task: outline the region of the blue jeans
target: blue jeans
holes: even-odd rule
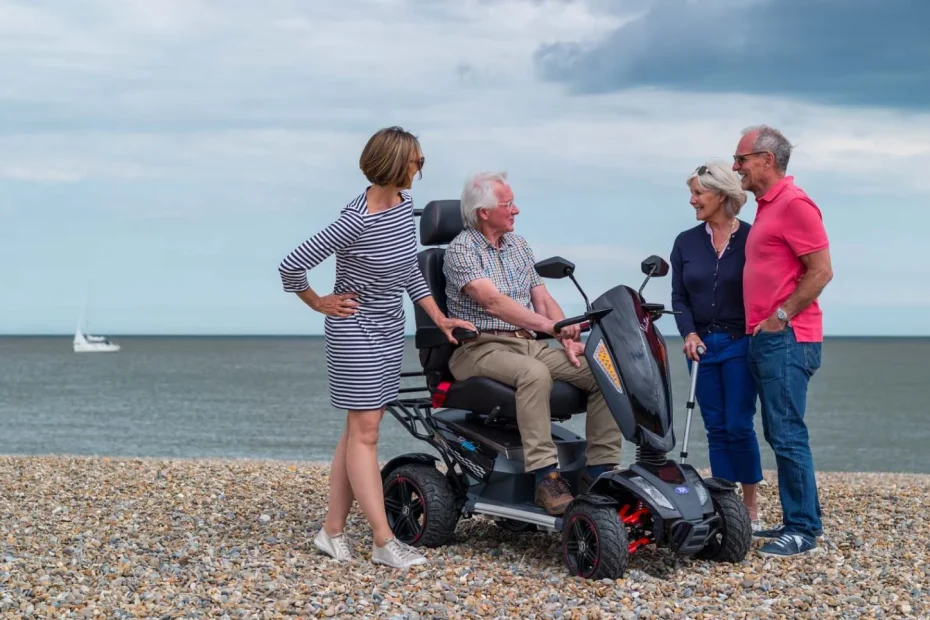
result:
[[[816,536],[822,534],[821,510],[818,495],[814,464],[805,420],[806,400],[809,381],[821,364],[821,343],[798,343],[793,329],[789,326],[779,332],[762,332],[752,337],[749,349],[750,367],[759,389],[764,436],[775,453],[780,497],[785,532]]]
[[[760,451],[753,424],[756,407],[757,393],[754,380],[749,368],[748,357],[749,337],[733,338],[725,333],[710,333],[703,340],[707,351],[701,356],[696,387],[696,398],[699,405],[707,437],[711,470],[713,476],[745,484],[754,484],[762,480],[762,472]],[[688,366],[690,372],[693,365],[689,359]]]

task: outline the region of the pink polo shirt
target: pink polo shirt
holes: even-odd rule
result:
[[[773,315],[776,310],[793,292],[806,269],[799,257],[828,247],[828,240],[820,210],[804,191],[795,185],[792,176],[786,176],[757,201],[757,213],[746,241],[743,280],[747,333],[751,333],[760,322]],[[816,300],[790,320],[798,342],[823,342],[822,310]]]

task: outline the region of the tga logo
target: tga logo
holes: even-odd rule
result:
[[[457,439],[463,449],[468,451],[473,452],[477,450],[477,445],[470,441],[465,439],[464,437],[458,436]]]

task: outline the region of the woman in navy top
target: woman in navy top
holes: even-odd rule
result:
[[[690,371],[692,360],[699,360],[697,348],[703,345],[705,352],[700,358],[696,395],[707,434],[712,475],[742,484],[744,501],[751,516],[754,531],[760,528],[756,498],[756,484],[762,480],[760,452],[753,424],[757,392],[748,364],[749,338],[746,333],[742,278],[745,259],[745,244],[751,225],[738,219],[737,215],[747,199],[739,177],[726,162],[710,162],[695,170],[686,181],[692,193],[690,201],[700,224],[679,234],[674,243],[671,255],[672,277],[672,303],[679,331],[685,341],[684,350]]]

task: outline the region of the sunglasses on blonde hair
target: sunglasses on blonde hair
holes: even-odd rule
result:
[[[709,174],[710,176],[714,176],[709,168],[705,165],[700,165],[695,171],[698,176],[702,176],[705,174]]]

